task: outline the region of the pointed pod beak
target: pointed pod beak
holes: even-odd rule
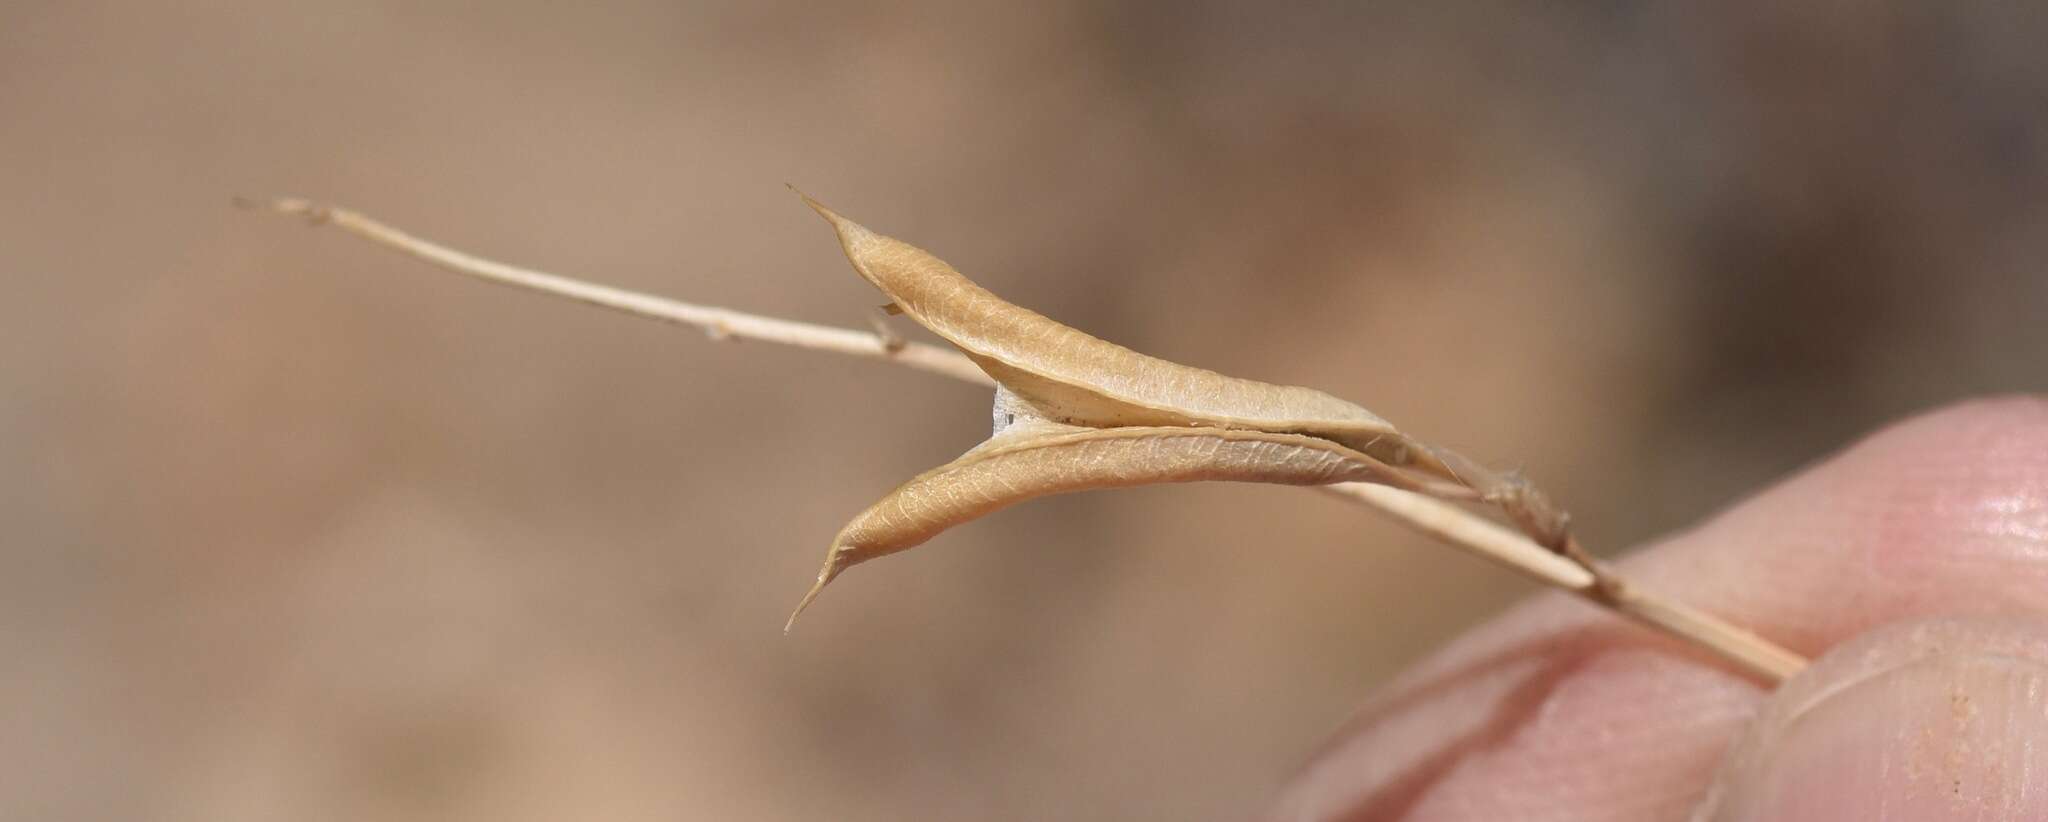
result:
[[[828,554],[825,565],[821,568],[813,585],[808,589],[790,615],[784,627],[784,635],[789,634],[798,618],[817,598],[822,591],[846,566],[840,562],[840,553],[836,544]]]
[[[837,227],[847,222],[842,216],[796,187],[792,184],[785,184],[789,189],[800,197],[805,204],[816,212],[828,222]]]

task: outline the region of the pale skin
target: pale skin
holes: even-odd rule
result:
[[[1931,616],[2019,615],[2003,622],[1962,622],[1931,643],[1943,660],[1987,647],[1999,666],[1990,685],[1966,665],[1922,666],[1917,679],[1881,690],[1883,710],[1844,704],[1835,730],[1813,720],[1796,727],[1800,733],[1850,735],[1811,767],[1769,766],[1727,778],[1749,792],[1765,777],[1798,780],[1764,807],[1722,805],[1718,819],[2048,819],[2048,768],[2034,742],[2048,739],[2048,692],[2029,688],[2048,682],[2048,663],[2003,668],[2012,659],[2048,660],[2048,629],[2028,616],[2048,613],[2048,399],[2014,398],[1964,404],[1901,422],[1692,528],[1627,556],[1619,568],[1632,578],[1748,625],[1804,654],[1829,654],[1785,685],[1782,695],[1843,690],[1857,661],[1913,644]],[[1272,820],[1684,820],[1706,793],[1730,745],[1772,697],[1759,683],[1700,661],[1674,644],[1556,595],[1543,595],[1475,629],[1384,687],[1297,776],[1265,818]],[[1941,717],[1974,718],[1978,738],[1951,731],[1946,719],[1921,729],[1911,720],[1923,706]],[[1751,734],[1787,724],[1780,716]]]

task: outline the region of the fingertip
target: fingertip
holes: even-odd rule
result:
[[[2037,560],[2048,547],[2048,398],[2029,396],[1973,400],[1896,423],[1689,531],[1643,552],[1624,566],[1645,582],[1737,620],[1797,650],[1812,651],[1885,622],[1951,610],[1957,602],[1983,609],[2048,607],[2048,565]]]
[[[1820,819],[2033,819],[2048,815],[2048,753],[2034,742],[2048,734],[2048,713],[2042,712],[2039,696],[2048,686],[2048,626],[2037,620],[2012,617],[1933,620],[1892,625],[1842,644],[1771,697],[1731,752],[1695,818],[1717,822],[1767,822]]]

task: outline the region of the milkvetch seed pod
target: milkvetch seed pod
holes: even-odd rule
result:
[[[952,462],[916,476],[855,517],[834,539],[818,578],[790,618],[790,624],[831,580],[851,565],[918,546],[948,529],[1031,498],[1089,490],[1203,481],[1230,481],[1298,485],[1319,485],[1350,481],[1370,481],[1410,488],[1419,487],[1418,481],[1367,455],[1331,441],[1304,435],[1218,428],[1135,426],[1104,428],[1081,427],[1022,417]]]

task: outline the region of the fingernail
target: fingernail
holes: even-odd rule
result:
[[[1775,695],[1733,750],[1696,819],[1717,822],[1778,822],[1782,820],[1979,820],[2048,818],[2048,627],[2031,621],[1943,620],[1883,630],[1843,645],[1796,678]]]

